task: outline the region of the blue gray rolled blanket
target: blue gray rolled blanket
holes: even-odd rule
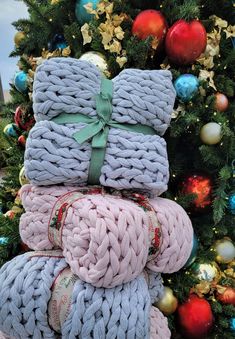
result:
[[[97,119],[97,106],[96,97],[102,90],[102,77],[99,71],[95,66],[84,61],[68,58],[55,58],[46,61],[38,68],[35,76],[33,97],[35,118],[37,122],[29,135],[26,146],[25,161],[26,174],[30,181],[37,185],[48,185],[61,183],[83,185],[88,183],[89,170],[92,153],[93,139],[79,143],[74,140],[74,133],[88,125],[82,121],[74,123],[68,121],[61,124],[54,120],[64,114],[71,117],[78,115],[85,116],[93,122]],[[106,151],[97,184],[122,189],[145,189],[159,195],[166,190],[169,177],[168,161],[165,141],[158,135],[163,135],[170,123],[175,97],[175,91],[171,79],[171,73],[167,71],[126,69],[122,71],[119,75],[112,80],[113,92],[111,102],[111,121],[120,125],[151,128],[151,134],[122,129],[111,125],[107,139]]]
[[[150,319],[154,310],[151,306],[150,297],[158,298],[162,291],[162,284],[157,273],[152,275],[149,290],[145,279],[142,275],[130,282],[111,289],[97,288],[80,280],[72,274],[69,279],[70,272],[60,252],[52,252],[29,252],[19,256],[4,265],[0,270],[0,330],[11,338],[20,339],[47,339],[51,338],[55,339],[59,336],[64,339],[73,339],[77,338],[88,339],[146,339],[150,337]],[[154,323],[151,327],[151,338],[164,338],[161,333],[168,333],[166,318],[159,314],[157,318],[161,317],[161,324]],[[68,306],[65,313],[61,303]]]

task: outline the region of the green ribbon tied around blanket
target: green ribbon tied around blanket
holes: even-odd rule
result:
[[[80,113],[70,114],[63,113],[51,120],[58,124],[64,124],[85,123],[88,125],[73,134],[73,137],[80,145],[92,139],[92,144],[91,142],[92,150],[91,159],[89,168],[88,183],[92,185],[100,184],[99,178],[101,174],[101,170],[104,162],[108,137],[109,129],[111,127],[133,132],[141,133],[147,135],[155,135],[156,133],[152,127],[146,125],[136,124],[121,123],[111,120],[112,112],[113,84],[112,81],[102,77],[100,94],[95,96],[97,117],[90,117]]]

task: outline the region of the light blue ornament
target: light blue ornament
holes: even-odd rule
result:
[[[17,72],[14,79],[14,84],[16,88],[18,91],[23,93],[27,91],[27,74],[23,71],[19,71],[21,72]]]
[[[66,42],[61,42],[56,44],[56,49],[63,49],[69,46],[67,44]]]
[[[233,318],[231,318],[230,321],[230,328],[234,333],[235,331],[235,317]]]
[[[235,192],[233,192],[229,195],[228,206],[229,210],[231,214],[235,215]]]
[[[88,13],[86,9],[85,10],[84,5],[87,5],[88,3],[92,3],[92,9],[96,9],[98,4],[100,0],[78,0],[76,1],[75,14],[78,21],[81,26],[85,24],[85,23],[89,23],[92,19],[94,15]]]
[[[4,128],[4,134],[11,137],[16,137],[18,136],[17,132],[17,128],[16,124],[12,123],[7,125]]]
[[[193,247],[189,258],[184,267],[185,268],[186,268],[192,265],[195,260],[197,255],[198,245],[198,240],[196,236],[195,235],[194,233],[193,240]]]
[[[4,237],[0,237],[0,245],[4,245],[8,243],[8,238]]]
[[[183,74],[178,77],[175,82],[174,85],[177,95],[177,96],[181,101],[186,102],[190,101],[195,95],[198,91],[199,87],[199,82],[198,78],[191,74]]]

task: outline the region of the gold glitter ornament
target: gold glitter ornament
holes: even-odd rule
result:
[[[108,66],[106,58],[102,53],[94,51],[90,51],[85,53],[78,59],[81,60],[87,61],[93,64],[100,69],[100,70],[104,75],[109,77],[110,75],[108,71]]]
[[[215,260],[219,263],[223,263],[223,264],[232,262],[235,258],[235,247],[231,239],[226,237],[222,239],[215,242],[214,246],[213,244],[213,249],[215,252]]]
[[[164,287],[164,293],[161,299],[155,304],[165,315],[169,315],[175,312],[178,306],[178,301],[176,297],[174,295],[172,289],[168,287]]]
[[[29,181],[25,175],[25,170],[24,166],[23,166],[20,171],[19,176],[19,181],[21,186],[26,185],[24,184],[29,184]]]
[[[26,37],[24,32],[20,31],[16,33],[14,37],[14,42],[17,48],[18,47],[19,47],[20,44],[25,38]]]
[[[220,270],[218,266],[215,262],[210,262],[212,263],[195,263],[192,267],[193,275],[201,281],[206,281],[212,283],[217,283],[219,280],[221,276],[221,274]]]

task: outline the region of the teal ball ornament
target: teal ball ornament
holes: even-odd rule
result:
[[[195,95],[198,91],[199,87],[199,81],[197,77],[191,74],[185,74],[181,75],[175,80],[174,85],[178,99],[184,102],[187,102],[191,100]]]
[[[27,75],[24,71],[21,71],[17,72],[14,78],[14,84],[16,88],[19,92],[23,93],[27,91]]]
[[[93,16],[93,15],[88,13],[86,9],[85,10],[84,5],[87,5],[88,3],[92,3],[92,9],[96,10],[98,4],[100,0],[78,0],[76,1],[75,14],[78,21],[81,26],[85,24],[85,23],[89,23],[92,20]]]
[[[235,334],[235,317],[234,317],[230,319],[230,330],[234,332]]]
[[[12,138],[18,137],[18,132],[17,134],[18,128],[17,130],[17,125],[13,123],[11,123],[5,126],[3,131],[5,135],[7,135],[9,137],[14,137]]]
[[[192,265],[195,260],[196,260],[198,248],[198,240],[195,234],[194,233],[193,240],[193,245],[191,253],[189,258],[184,267],[185,268],[187,268]]]
[[[8,242],[8,238],[4,237],[0,237],[0,245],[6,245]]]
[[[234,215],[235,215],[235,191],[231,193],[228,198],[228,208],[230,213]]]

